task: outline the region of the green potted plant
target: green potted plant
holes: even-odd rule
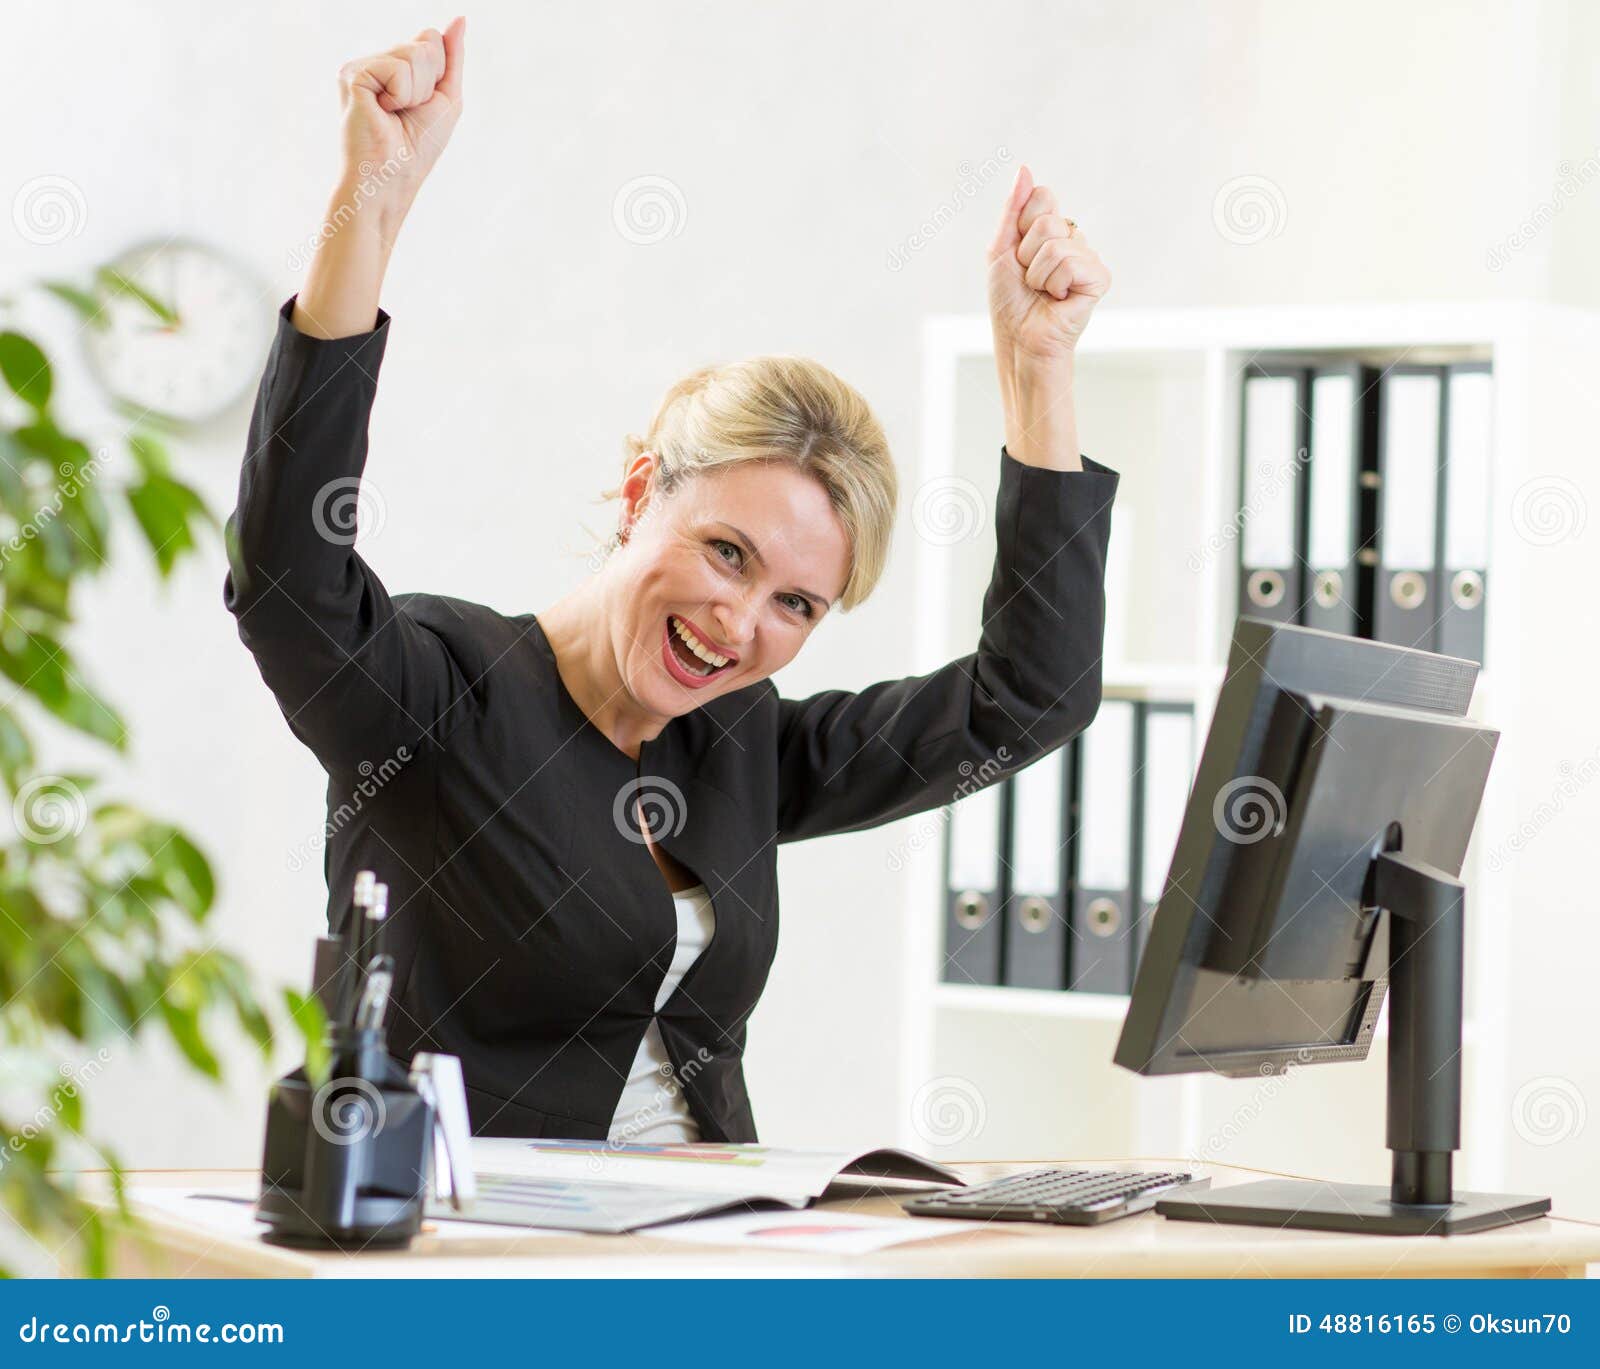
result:
[[[243,964],[206,936],[216,886],[209,860],[179,828],[105,793],[91,772],[53,770],[35,742],[45,716],[118,752],[126,749],[127,728],[112,703],[88,682],[69,649],[77,592],[87,579],[106,572],[111,519],[124,515],[138,528],[164,580],[216,522],[196,491],[177,477],[166,445],[151,425],[135,425],[124,436],[129,462],[90,447],[53,405],[54,371],[44,348],[4,318],[12,300],[0,304],[0,636],[0,1211],[31,1233],[78,1250],[83,1271],[97,1277],[109,1272],[113,1230],[133,1224],[115,1151],[87,1129],[83,1097],[108,1056],[108,1042],[165,1033],[195,1070],[217,1081],[222,1069],[209,1033],[219,1012],[237,1021],[266,1055],[274,1032]],[[131,280],[104,268],[87,287],[54,281],[41,287],[78,312],[83,328],[99,327],[112,294],[132,294],[163,323],[177,323],[170,310]],[[102,1158],[116,1203],[102,1208],[85,1200],[61,1160],[69,1136]],[[316,1002],[286,989],[285,1009],[313,1047],[322,1039]]]

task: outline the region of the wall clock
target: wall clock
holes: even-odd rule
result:
[[[104,325],[84,330],[89,365],[100,383],[121,406],[185,424],[200,424],[225,412],[257,384],[276,322],[266,289],[252,273],[215,249],[193,240],[173,239],[136,246],[120,254],[109,266],[172,310],[176,318],[165,322],[133,295],[108,293],[102,314]]]

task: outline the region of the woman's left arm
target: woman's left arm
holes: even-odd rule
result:
[[[1072,393],[1075,346],[1111,279],[1103,263],[1023,166],[1015,182],[989,255],[989,293],[1005,428],[995,512],[996,562],[985,598],[979,650],[927,675],[879,683],[859,692],[829,691],[801,700],[778,699],[779,841],[857,830],[941,806],[1058,748],[1088,724],[1099,706],[1104,625],[1104,568],[1117,475],[1079,453]]]

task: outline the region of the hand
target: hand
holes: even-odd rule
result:
[[[1047,187],[1035,186],[1028,166],[1020,167],[988,254],[990,306],[997,360],[1004,368],[1020,362],[1069,360],[1095,306],[1111,286],[1110,272],[1082,235],[1058,211],[1056,197]]]
[[[443,33],[427,28],[408,43],[344,64],[339,73],[343,119],[343,179],[348,183],[373,182],[377,201],[404,212],[443,150],[462,111],[465,18],[456,17]]]

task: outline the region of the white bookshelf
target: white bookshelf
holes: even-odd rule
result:
[[[1194,701],[1197,758],[1220,683],[1235,615],[1237,544],[1216,539],[1237,514],[1239,388],[1243,366],[1269,352],[1342,351],[1374,362],[1490,359],[1495,371],[1495,420],[1485,662],[1471,714],[1503,733],[1464,877],[1469,887],[1463,1134],[1457,1174],[1462,1187],[1550,1192],[1550,1153],[1529,1146],[1511,1103],[1526,1081],[1565,1070],[1579,1088],[1600,1090],[1600,1080],[1521,1024],[1518,1008],[1535,989],[1541,954],[1525,935],[1528,909],[1539,907],[1538,946],[1570,945],[1592,965],[1600,956],[1600,921],[1583,906],[1590,833],[1600,833],[1600,782],[1585,788],[1568,806],[1574,819],[1513,860],[1487,858],[1496,836],[1516,831],[1532,795],[1558,778],[1562,760],[1600,755],[1600,731],[1580,690],[1564,715],[1539,704],[1552,679],[1583,678],[1600,654],[1597,614],[1581,606],[1564,618],[1539,589],[1566,576],[1586,586],[1596,566],[1580,535],[1552,547],[1518,537],[1508,514],[1530,481],[1587,482],[1600,420],[1600,317],[1553,304],[1500,302],[1277,309],[1101,310],[1080,349],[1077,389],[1083,449],[1122,473],[1108,578],[1107,694]],[[942,984],[941,853],[930,848],[908,872],[903,1040],[904,1142],[949,1157],[1149,1154],[1187,1155],[1385,1183],[1383,1046],[1361,1064],[1310,1066],[1273,1085],[1200,1076],[1145,1080],[1110,1063],[1127,998]],[[958,477],[991,494],[1002,425],[986,317],[939,315],[925,324],[923,440],[915,484]],[[919,539],[918,671],[972,648],[993,549],[992,528],[981,539],[951,547]],[[916,1121],[914,1103],[934,1083],[955,1080],[982,1101],[985,1122],[940,1147]]]

